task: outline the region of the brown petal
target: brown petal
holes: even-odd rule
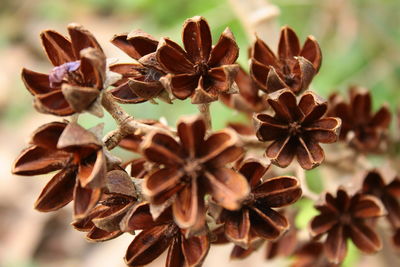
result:
[[[93,227],[88,233],[85,238],[89,241],[96,242],[102,242],[110,240],[115,238],[123,234],[120,230],[112,231],[106,231],[96,227]]]
[[[339,225],[337,225],[329,231],[327,238],[324,244],[324,248],[325,254],[330,261],[337,264],[343,261],[347,253],[347,247],[346,238],[345,238],[343,226]]]
[[[101,214],[109,209],[109,207],[107,206],[101,205],[97,205],[96,207],[92,209],[90,213],[85,217],[81,219],[73,221],[71,224],[76,230],[85,232],[89,232],[95,226],[91,220],[97,217]]]
[[[206,61],[209,59],[212,43],[211,31],[207,22],[203,17],[199,16],[194,17],[186,20],[183,26],[182,39],[185,49],[191,59],[195,62]]]
[[[385,210],[383,206],[381,201],[377,198],[373,196],[367,195],[361,195],[357,202],[351,207],[353,216],[359,218],[369,218],[382,216],[385,214]]]
[[[333,143],[337,141],[341,127],[341,120],[340,118],[332,117],[328,117],[317,120],[303,128],[305,130],[309,132],[305,133],[312,139],[316,142],[327,143]]]
[[[181,238],[174,238],[168,250],[166,262],[166,267],[185,267],[186,262],[182,251],[181,242]]]
[[[38,198],[35,202],[35,209],[44,212],[54,211],[59,209],[63,207],[73,200],[73,193],[75,182],[76,169],[67,168],[63,170],[58,173],[50,180],[42,191]]]
[[[207,90],[210,91],[215,91],[217,95],[218,94],[224,93],[228,93],[231,89],[236,76],[239,69],[239,65],[235,64],[231,64],[233,65],[225,65],[221,67],[219,67],[213,68],[208,71],[208,78],[211,79],[211,84]]]
[[[171,243],[172,239],[172,235],[169,234],[170,230],[170,225],[160,225],[147,229],[143,231],[137,236],[135,238],[129,246],[126,252],[125,256],[125,260],[128,266],[137,267],[145,265],[151,262],[164,252],[168,247]]]
[[[92,86],[97,89],[103,89],[103,85],[105,81],[106,77],[106,58],[104,54],[101,49],[89,47],[80,51],[81,62],[80,69],[83,75],[84,80],[85,84]]]
[[[395,245],[396,249],[399,249],[400,247],[400,228],[398,229],[396,229],[392,238],[393,244]]]
[[[299,144],[296,149],[296,153],[297,159],[302,168],[308,170],[316,167],[321,164],[324,159],[324,151],[316,141],[308,139],[299,138]]]
[[[293,58],[294,57],[300,54],[300,45],[299,40],[295,32],[290,27],[286,26],[282,28],[278,47],[278,53],[280,60],[284,61],[284,60]]]
[[[243,208],[239,211],[229,212],[225,221],[224,228],[226,237],[232,242],[241,247],[245,249],[249,248],[250,243],[251,239],[250,232],[250,222],[249,211],[247,208]]]
[[[285,90],[280,90],[270,94],[269,97],[268,102],[275,111],[275,118],[282,121],[289,122],[298,121],[302,116],[301,112],[297,104],[296,97],[294,93],[287,89],[283,89]]]
[[[304,57],[305,58],[312,63],[317,73],[319,71],[322,61],[322,55],[321,50],[318,43],[313,36],[308,36],[305,42],[301,51],[300,52],[300,56]]]
[[[256,40],[252,48],[252,58],[253,58],[264,65],[268,66],[271,65],[275,67],[277,67],[277,59],[275,55],[271,50],[265,43],[265,42],[256,36]]]
[[[172,41],[164,37],[159,43],[157,50],[157,60],[166,71],[175,74],[182,74],[186,73],[189,74],[194,73],[194,66],[188,57],[186,53],[179,45]]]
[[[52,30],[48,30],[41,33],[41,38],[43,46],[49,59],[54,66],[58,66],[68,62],[74,61],[79,58],[73,54],[71,43],[67,38],[56,32]]]
[[[293,69],[293,73],[301,78],[300,83],[300,84],[293,86],[291,86],[295,88],[294,93],[298,93],[308,88],[312,80],[316,73],[316,71],[312,63],[306,59],[302,57],[297,57],[297,62],[294,67]]]
[[[186,117],[180,118],[177,124],[177,130],[182,146],[187,154],[192,158],[196,158],[199,154],[199,153],[203,144],[206,131],[206,125],[204,119],[200,116],[188,116]]]
[[[391,119],[391,113],[388,107],[387,106],[383,106],[378,110],[372,118],[370,122],[370,126],[383,129],[387,129],[390,125]]]
[[[198,85],[199,77],[197,74],[181,74],[175,75],[169,74],[160,78],[160,81],[167,91],[171,92],[176,98],[183,100],[187,98],[192,95]]]
[[[182,172],[172,168],[164,168],[153,172],[146,176],[142,185],[143,193],[152,203],[157,204],[161,204],[171,197],[177,192],[183,188],[184,184],[180,183],[179,182],[183,176]]]
[[[206,82],[206,80],[205,76],[200,76],[197,87],[196,88],[191,97],[191,103],[194,104],[199,104],[210,103],[214,101],[218,100],[219,94],[219,92],[214,88],[213,88],[211,83]]]
[[[183,150],[179,143],[171,136],[167,134],[160,132],[155,131],[147,135],[143,141],[141,145],[141,149],[144,156],[149,160],[156,163],[170,165],[175,165],[183,163]]]
[[[250,188],[247,181],[243,176],[236,172],[230,169],[226,168],[218,168],[220,169],[213,170],[212,173],[206,171],[205,175],[209,184],[208,185],[211,194],[214,200],[220,205],[226,209],[230,210],[234,210],[239,209],[243,200],[247,197],[250,192]]]
[[[292,161],[295,155],[295,148],[297,144],[296,140],[295,140],[289,136],[289,137],[282,139],[277,140],[270,144],[267,149],[265,155],[270,159],[272,163],[283,168],[287,167]]]
[[[133,31],[128,34],[117,34],[112,38],[111,42],[116,46],[122,50],[131,57],[137,60],[145,55],[146,55],[155,51],[159,42],[150,35],[138,29]]]
[[[312,235],[313,236],[317,236],[321,234],[323,234],[329,231],[334,226],[338,223],[338,219],[337,214],[333,213],[323,213],[314,217],[312,220],[310,224],[310,231]]]
[[[293,85],[291,86],[287,85],[285,81],[283,80],[274,67],[270,66],[266,82],[266,86],[267,90],[266,91],[267,93],[271,93],[282,89],[284,88],[288,88],[292,87],[291,89],[294,93],[298,93],[297,90],[298,92],[297,88],[295,91],[293,88],[294,87]]]
[[[253,123],[255,127],[256,133],[257,138],[261,141],[273,141],[282,138],[288,131],[288,126],[275,119],[275,118],[267,114],[255,114],[253,118]]]
[[[120,194],[133,197],[136,197],[135,187],[130,177],[125,171],[121,170],[113,170],[108,172],[107,171],[106,180],[106,186],[109,192],[117,194]]]
[[[230,259],[234,260],[235,259],[244,259],[248,257],[250,255],[255,251],[255,248],[251,247],[247,249],[243,249],[242,247],[235,245],[232,250],[230,255]]]
[[[315,121],[319,119],[324,115],[327,110],[327,101],[313,92],[311,91],[306,91],[302,96],[299,102],[299,107],[302,112],[304,115],[304,117],[302,121],[306,125]]]
[[[252,59],[250,62],[250,74],[254,81],[264,92],[268,92],[267,89],[267,81],[270,70],[270,67],[268,67],[255,60]]]
[[[198,218],[198,203],[202,197],[198,191],[196,179],[192,179],[190,183],[185,186],[177,193],[177,197],[172,205],[174,218],[177,225],[181,228],[187,229],[193,226]]]
[[[61,90],[56,90],[46,94],[38,95],[37,95],[35,101],[36,99],[37,103],[35,103],[35,107],[39,112],[43,113],[47,113],[59,116],[66,116],[71,115],[75,112],[66,100]]]
[[[371,111],[371,97],[370,93],[366,90],[359,88],[355,88],[350,92],[351,96],[352,94],[351,105],[353,112],[352,116],[356,118],[362,122],[362,120],[369,120],[369,116]]]
[[[256,235],[262,238],[269,240],[275,240],[289,228],[289,223],[286,217],[275,211],[267,207],[261,207],[263,210],[254,207],[251,211],[251,221],[252,231],[254,231]]]
[[[380,239],[378,235],[369,227],[363,223],[359,222],[350,225],[350,237],[357,248],[364,252],[369,254],[374,253],[382,249],[382,244]]]
[[[80,51],[86,48],[91,47],[99,50],[103,53],[102,49],[97,41],[91,33],[82,26],[78,24],[74,23],[72,23],[68,25],[68,31],[71,38],[72,47],[75,57],[75,58],[79,59],[80,57]]]
[[[269,207],[283,207],[291,204],[295,202],[300,198],[302,193],[299,182],[295,177],[285,176],[281,176],[279,177],[269,178],[263,183],[259,185],[255,188],[252,191],[256,200],[260,202]]]
[[[214,133],[208,137],[204,144],[201,148],[200,154],[201,158],[201,162],[206,163],[211,163],[214,167],[223,166],[228,163],[232,162],[239,158],[242,155],[243,151],[239,146],[239,139],[237,135],[233,130],[229,129],[225,129]]]
[[[128,84],[130,88],[133,92],[135,94],[141,98],[145,99],[149,99],[157,97],[163,89],[163,88],[162,84],[158,81],[142,81],[134,79],[128,79]]]
[[[43,174],[47,173],[63,168],[67,163],[70,159],[70,154],[66,153],[62,151],[53,151],[40,147],[34,145],[24,149],[14,163],[12,169],[12,173],[20,175],[27,175],[29,176]]]
[[[238,171],[246,178],[249,183],[251,188],[252,188],[258,184],[270,166],[270,162],[266,162],[266,160],[253,158],[249,158],[242,162],[240,167]]]
[[[67,123],[61,122],[50,122],[52,123],[48,123],[41,126],[33,132],[30,143],[38,146],[52,150],[56,150],[57,148],[57,143],[60,136],[64,130],[67,125]]]
[[[63,84],[62,85],[62,92],[69,105],[75,112],[79,112],[80,113],[86,110],[94,101],[99,95],[100,94],[99,90],[91,87],[86,87],[76,86],[65,83]]]
[[[193,236],[187,239],[183,238],[184,237],[181,238],[182,250],[185,260],[185,266],[190,267],[194,267],[203,265],[202,264],[202,263],[207,255],[210,247],[210,243],[209,239],[207,235],[203,235],[201,236]]]
[[[378,171],[374,170],[368,172],[364,179],[362,188],[362,192],[368,194],[373,194],[374,191],[378,189],[382,189],[385,185],[385,183],[381,175]]]
[[[145,229],[153,227],[155,223],[150,212],[149,204],[146,202],[140,202],[142,203],[138,203],[132,208],[131,208],[121,221],[120,226],[121,230],[126,232],[130,232],[132,231]]]
[[[239,48],[231,31],[228,27],[227,27],[221,35],[217,43],[214,47],[211,52],[210,60],[209,60],[208,64],[211,68],[226,65],[234,64],[238,58],[239,52]]]
[[[106,161],[104,153],[102,149],[101,149],[93,153],[90,157],[79,164],[79,168],[78,172],[77,177],[80,181],[82,187],[87,187],[94,188],[103,187],[105,184],[107,167],[106,166]]]
[[[109,232],[120,231],[120,223],[123,218],[126,214],[132,207],[135,203],[134,199],[129,199],[123,198],[124,201],[131,201],[127,203],[122,202],[120,203],[115,203],[109,206],[107,210],[100,214],[92,220],[96,227],[105,231]],[[112,197],[106,199],[105,201],[109,200],[113,200],[114,197],[110,196]],[[116,196],[117,200],[118,202],[118,196]]]
[[[89,188],[83,188],[80,184],[79,180],[77,178],[73,195],[74,203],[74,217],[75,219],[79,219],[84,217],[88,215],[90,211],[94,208],[100,199],[102,194],[102,189],[100,188],[93,189]]]
[[[142,56],[132,45],[127,39],[128,34],[124,33],[122,34],[115,34],[111,40],[109,41],[123,51],[128,55],[133,58],[137,60],[138,59]]]
[[[50,87],[49,79],[49,75],[41,73],[35,72],[31,70],[24,68],[22,70],[21,76],[26,88],[27,88],[32,95],[43,94],[49,93],[54,89]]]
[[[399,198],[400,196],[400,179],[399,177],[395,177],[387,186],[387,190],[389,194],[393,195],[394,197]]]
[[[111,90],[110,91],[113,97],[117,102],[125,104],[128,103],[141,103],[146,101],[148,100],[140,97],[131,90],[129,85],[128,82],[125,83]]]
[[[87,147],[98,150],[102,145],[102,143],[97,137],[94,133],[85,129],[81,126],[76,123],[69,123],[63,132],[59,139],[57,146],[60,149],[73,149],[82,146]]]

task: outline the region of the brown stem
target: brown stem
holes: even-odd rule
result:
[[[210,103],[203,103],[205,104],[200,104],[199,103],[198,108],[200,112],[203,116],[206,122],[207,128],[209,130],[213,129],[212,128],[212,121],[210,113]]]
[[[305,174],[305,170],[298,164],[297,165],[295,171],[297,179],[300,181],[301,187],[303,192],[303,196],[304,196],[314,201],[317,201],[319,197],[319,196],[310,190],[307,183]]]
[[[114,100],[109,92],[104,92],[102,96],[102,105],[107,111],[114,119],[118,125],[118,129],[111,132],[106,135],[103,140],[108,150],[110,150],[117,146],[120,141],[126,136],[131,134],[135,134],[146,133],[156,130],[163,131],[168,131],[162,128],[138,122],[117,104]]]

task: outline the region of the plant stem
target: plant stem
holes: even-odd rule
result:
[[[210,103],[203,103],[205,104],[200,104],[199,103],[198,108],[200,112],[203,116],[206,122],[207,129],[210,130],[212,129],[212,121],[210,113]]]
[[[295,170],[295,171],[297,179],[300,181],[301,187],[303,192],[303,196],[304,196],[314,201],[317,201],[319,197],[319,196],[310,190],[307,183],[305,175],[305,171],[298,163]]]

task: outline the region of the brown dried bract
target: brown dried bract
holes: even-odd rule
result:
[[[225,29],[216,45],[212,48],[212,41],[210,29],[206,20],[203,17],[197,16],[187,20],[183,26],[182,39],[185,51],[177,44],[169,39],[165,38],[160,41],[156,54],[157,60],[168,74],[160,80],[166,89],[179,99],[184,99],[191,97],[193,104],[208,103],[217,100],[220,94],[230,92],[239,67],[235,63],[239,53],[239,49],[236,43],[233,35],[229,28]]]
[[[339,189],[335,197],[328,192],[325,197],[325,203],[321,205],[316,205],[316,208],[321,214],[313,218],[310,225],[310,229],[313,236],[321,236],[327,233],[327,237],[324,243],[324,250],[327,257],[330,261],[337,264],[343,261],[347,253],[347,239],[351,239],[357,248],[366,253],[375,253],[382,248],[382,244],[380,238],[372,227],[368,225],[368,219],[375,218],[385,215],[385,210],[380,200],[374,196],[361,194],[359,193],[352,196],[347,193],[344,189]]]
[[[329,115],[341,118],[342,122],[342,127],[340,135],[340,139],[349,141],[350,145],[363,152],[374,152],[380,150],[380,146],[384,138],[390,124],[391,118],[391,113],[389,109],[386,105],[382,107],[375,113],[372,112],[372,100],[371,95],[368,90],[360,87],[351,87],[349,90],[349,102],[344,101],[338,94],[331,95],[329,101],[330,106],[329,111]]]
[[[69,24],[68,29],[70,39],[52,30],[47,30],[41,33],[41,37],[43,46],[49,59],[54,66],[54,68],[50,74],[38,73],[25,68],[22,71],[22,79],[26,87],[35,98],[35,106],[39,112],[61,116],[65,116],[85,111],[89,111],[98,116],[102,115],[94,105],[96,100],[102,89],[105,80],[106,62],[106,58],[100,46],[92,34],[81,26],[76,24]]]
[[[313,92],[309,91],[305,92],[301,97],[298,104],[294,93],[288,89],[284,89],[270,94],[269,103],[275,113],[274,117],[267,114],[255,114],[254,119],[257,137],[261,141],[272,141],[266,151],[266,156],[271,159],[272,163],[282,167],[287,167],[292,161],[295,156],[303,169],[311,169],[321,164],[324,158],[324,152],[319,143],[331,143],[336,142],[340,131],[341,121],[339,118],[331,117],[323,117],[327,109],[327,102]]]
[[[284,176],[269,178],[262,182],[261,178],[263,177],[269,166],[260,161],[253,159],[248,159],[243,162],[238,170],[248,181],[251,187],[251,192],[243,204],[242,209],[235,211],[223,210],[220,217],[220,222],[224,223],[224,232],[228,240],[245,249],[251,248],[252,243],[258,239],[275,240],[279,238],[283,233],[289,229],[289,223],[286,217],[273,209],[280,208],[291,204],[297,201],[300,197],[302,192],[298,180],[294,177]]]
[[[300,247],[294,252],[295,261],[289,266],[294,267],[337,267],[341,265],[335,264],[328,261],[324,253],[324,245],[320,242],[314,241],[316,240],[311,240]]]
[[[12,173],[20,175],[26,175],[30,176],[44,174],[59,170],[59,172],[48,182],[35,203],[35,208],[40,211],[45,212],[57,210],[74,200],[74,214],[75,218],[82,218],[88,215],[91,210],[97,203],[101,196],[105,180],[107,166],[102,144],[93,133],[84,129],[80,126],[74,123],[53,122],[43,125],[34,132],[30,142],[30,146],[24,150],[16,160],[13,166]]]
[[[301,49],[299,40],[295,32],[287,26],[282,28],[278,49],[278,57],[271,50],[261,39],[257,38],[251,50],[251,63],[250,68],[251,76],[260,88],[266,92],[270,93],[284,88],[288,88],[296,94],[299,94],[308,88],[313,78],[319,70],[322,60],[322,56],[320,48],[313,36],[309,36]]]
[[[111,65],[110,70],[121,74],[123,78],[113,85],[117,87],[110,91],[115,99],[121,103],[140,103],[160,96],[164,89],[159,80],[165,74],[156,59],[155,53],[159,42],[152,36],[140,30],[135,30],[127,34],[119,34],[114,36],[111,41],[112,43],[138,62],[139,63],[124,63]],[[164,98],[168,103],[170,100],[168,100]]]
[[[143,193],[153,205],[160,205],[172,200],[172,208],[175,221],[179,227],[190,229],[190,233],[203,230],[205,222],[205,209],[204,196],[208,193],[220,205],[230,210],[234,210],[240,208],[242,200],[247,197],[249,190],[248,183],[244,177],[226,166],[240,157],[243,151],[239,144],[237,135],[231,130],[227,129],[213,133],[206,138],[206,124],[201,116],[185,117],[180,119],[177,126],[177,133],[179,137],[179,142],[170,135],[163,132],[154,132],[147,135],[142,145],[142,153],[147,160],[163,167],[146,176],[143,185]]]

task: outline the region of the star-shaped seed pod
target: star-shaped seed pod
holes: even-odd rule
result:
[[[129,175],[124,170],[112,170],[107,173],[105,190],[104,190],[103,195],[97,206],[93,208],[87,216],[78,220],[76,220],[71,224],[79,231],[87,232],[86,237],[89,241],[99,242],[106,241],[117,237],[123,233],[121,230],[121,222],[128,213],[134,208],[137,201],[136,189]]]
[[[372,152],[379,151],[380,147],[391,122],[391,113],[388,106],[384,105],[375,113],[372,112],[372,97],[368,90],[360,87],[351,87],[349,90],[349,102],[344,101],[338,94],[331,95],[329,99],[330,105],[329,115],[341,118],[342,122],[342,127],[340,135],[340,140],[348,140],[351,146],[362,152]]]
[[[357,248],[366,253],[375,253],[383,247],[380,239],[376,232],[368,223],[369,219],[377,218],[385,215],[385,210],[380,200],[373,196],[358,193],[354,195],[349,195],[344,189],[340,188],[337,192],[336,197],[329,193],[325,194],[325,203],[314,207],[321,213],[313,218],[310,224],[310,230],[313,236],[318,236],[327,235],[324,245],[325,256],[332,262],[337,264],[343,261],[347,253],[347,239],[351,239]]]
[[[189,229],[189,233],[194,233],[204,228],[206,208],[204,201],[205,194],[210,194],[215,202],[225,208],[231,210],[239,209],[242,201],[246,198],[249,192],[249,186],[245,178],[240,174],[225,166],[238,159],[243,152],[237,136],[233,130],[226,129],[213,133],[206,137],[206,125],[202,116],[182,117],[177,124],[178,141],[172,136],[164,132],[156,131],[147,135],[141,146],[143,156],[150,162],[157,164],[162,168],[157,169],[146,176],[143,183],[143,194],[150,201],[151,205],[160,205],[172,202],[172,208],[175,221],[180,228]]]
[[[111,41],[112,43],[138,62],[139,63],[122,63],[111,65],[109,69],[122,75],[122,79],[115,83],[116,88],[112,89],[111,92],[115,99],[121,103],[141,103],[157,97],[170,103],[170,98],[166,98],[166,94],[163,94],[164,88],[159,80],[165,74],[157,61],[155,53],[159,42],[151,35],[140,30],[135,30],[127,34],[118,34],[113,37]]]
[[[158,218],[157,220],[153,220],[150,211],[149,203],[143,201],[134,208],[125,221],[125,231],[143,230],[135,238],[129,246],[126,252],[125,259],[128,266],[137,267],[148,264],[161,255],[164,251],[168,249],[167,257],[165,267],[176,267],[180,266],[191,267],[200,267],[208,253],[210,246],[210,242],[207,235],[199,235],[186,238],[185,230],[180,229],[175,223],[172,214],[171,208],[166,209]]]
[[[266,114],[254,114],[254,122],[257,136],[259,140],[265,142],[272,141],[265,153],[266,157],[270,158],[272,163],[283,168],[288,166],[292,161],[295,156],[303,169],[311,169],[321,164],[324,159],[324,152],[319,143],[332,143],[337,141],[341,124],[341,119],[334,117],[323,117],[327,110],[327,101],[310,91],[304,92],[298,103],[294,93],[288,89],[284,89],[270,94],[268,101],[269,104],[275,112],[274,116]]]
[[[157,61],[161,64],[167,75],[160,80],[166,89],[178,99],[185,99],[191,97],[192,104],[201,104],[216,101],[221,93],[227,93],[232,91],[234,81],[239,67],[235,63],[239,53],[239,49],[232,33],[228,28],[224,31],[216,45],[212,47],[211,31],[207,22],[203,17],[197,16],[185,21],[183,26],[182,39],[185,50],[177,44],[169,39],[165,38],[160,41],[157,50]]]
[[[47,30],[41,33],[42,44],[49,59],[54,66],[53,70],[48,74],[39,73],[25,68],[22,71],[22,79],[26,87],[35,98],[35,107],[39,112],[61,116],[65,116],[86,111],[98,116],[102,116],[102,110],[96,100],[103,88],[106,76],[106,58],[100,46],[91,33],[78,24],[69,24],[68,29],[70,39],[52,30]]]
[[[33,134],[30,142],[30,146],[23,150],[13,165],[12,171],[14,174],[30,176],[50,173],[54,171],[58,171],[54,177],[50,180],[42,191],[35,203],[35,208],[40,211],[45,212],[58,210],[73,200],[74,200],[74,216],[76,219],[85,217],[97,203],[101,196],[105,181],[107,167],[106,160],[101,141],[97,138],[95,134],[74,123],[52,122],[39,127]]]
[[[261,89],[268,93],[271,93],[284,88],[288,88],[296,94],[299,94],[308,88],[313,78],[318,72],[320,68],[322,60],[322,56],[320,48],[313,36],[309,35],[301,49],[299,40],[295,32],[287,26],[282,28],[279,43],[277,57],[271,50],[262,40],[257,37],[255,42],[252,47],[251,52],[251,61],[250,70],[252,78]]]
[[[220,100],[229,107],[247,114],[251,114],[254,112],[262,112],[268,108],[267,99],[266,95],[260,95],[260,90],[259,88],[252,79],[249,74],[246,73],[244,69],[240,67],[235,79],[235,83],[237,84],[238,88],[238,94],[220,94]]]
[[[251,189],[252,190],[240,209],[235,211],[223,210],[220,216],[219,221],[224,224],[224,231],[228,240],[245,249],[250,248],[252,243],[258,239],[272,240],[276,240],[289,229],[289,223],[286,217],[273,209],[280,208],[294,203],[300,198],[302,192],[298,180],[294,177],[284,176],[269,178],[264,181],[261,180],[269,166],[258,160],[252,159],[248,159],[242,162],[238,170],[249,182]]]

